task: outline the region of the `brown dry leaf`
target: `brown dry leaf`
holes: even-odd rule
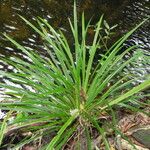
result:
[[[128,116],[127,116],[120,120],[118,124],[120,129],[123,133],[125,133],[132,127],[136,125],[136,124],[134,120],[134,116],[132,115]]]
[[[118,124],[119,129],[120,127],[121,132],[125,134],[130,139],[130,141],[131,139],[134,144],[136,148],[137,147],[138,150],[149,150],[146,148],[143,147],[148,147],[146,145],[136,140],[138,139],[134,138],[136,137],[132,138],[134,133],[135,133],[141,130],[146,130],[150,129],[150,117],[145,114],[144,114],[140,112],[137,113],[132,115],[127,115],[120,120]],[[133,146],[128,143],[128,142],[121,138],[119,143],[115,144],[120,147],[122,147],[118,150],[133,150]]]
[[[24,146],[22,150],[37,150],[37,148],[32,146],[26,145],[28,146]]]
[[[99,136],[95,139],[93,140],[92,145],[93,149],[101,144],[102,140],[102,136],[101,135]]]
[[[134,127],[134,128],[137,127],[139,128],[140,127],[150,124],[150,117],[142,113],[138,113],[134,115],[129,115],[124,117],[124,118],[120,120],[118,124],[121,131],[126,134],[128,131],[129,130]],[[130,136],[132,134],[131,132]]]
[[[134,118],[137,123],[138,125],[138,123],[142,125],[146,125],[149,124],[150,126],[150,117],[148,115],[141,113],[137,113],[135,117],[136,118]]]
[[[117,150],[114,148],[115,147],[111,145],[110,148],[110,150]]]

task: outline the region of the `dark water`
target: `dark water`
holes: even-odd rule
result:
[[[67,1],[69,0],[0,0],[0,32],[8,34],[18,41],[22,42],[23,45],[37,49],[41,49],[41,45],[39,37],[19,18],[18,14],[23,16],[27,19],[32,22],[39,16],[46,19],[56,28],[61,28],[65,29],[69,37],[69,26],[67,18],[72,18],[73,0]],[[79,15],[83,11],[85,11],[87,21],[93,16],[93,23],[97,22],[101,14],[104,14],[106,19],[111,24],[119,24],[119,29],[117,29],[117,34],[116,38],[123,33],[129,30],[142,20],[150,15],[150,4],[149,0],[123,0],[125,1],[119,0],[77,0],[77,4]],[[149,36],[150,24],[147,22],[143,27],[139,29],[139,31],[135,33],[129,42],[129,45],[133,43],[143,44],[145,50],[148,50],[150,46],[150,38]],[[3,38],[0,34],[0,54],[9,55],[13,55],[20,52],[14,50]]]
[[[67,17],[72,18],[73,14],[72,12],[73,8],[73,0],[13,0],[0,0],[0,33],[2,33],[6,33],[11,36],[19,42],[23,44],[24,46],[39,50],[43,53],[43,47],[39,37],[19,18],[18,14],[21,15],[33,23],[38,16],[47,19],[49,23],[53,25],[57,29],[62,28],[67,35],[70,36],[69,23],[68,25]],[[124,33],[128,31],[145,18],[150,16],[150,0],[78,0],[77,2],[78,12],[80,15],[82,11],[85,11],[87,21],[92,17],[93,17],[92,23],[96,23],[101,15],[104,14],[106,19],[110,25],[119,24],[119,26],[116,31],[116,36],[113,38],[116,39]],[[139,29],[125,44],[129,46],[135,44],[140,44],[146,56],[143,61],[143,58],[129,70],[138,74],[142,76],[150,73],[150,38],[149,34],[150,28],[150,21],[149,21]],[[2,35],[0,34],[0,56],[8,57],[12,55],[18,55],[24,57],[21,52],[13,48],[10,42],[6,41]],[[12,68],[4,64],[0,60],[0,69],[5,70],[11,70]]]

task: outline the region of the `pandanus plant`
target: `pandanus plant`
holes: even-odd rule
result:
[[[135,85],[132,83],[138,79],[130,73],[123,76],[119,76],[127,65],[136,60],[141,54],[140,52],[125,61],[121,61],[126,54],[132,50],[138,49],[137,45],[132,46],[121,52],[123,44],[132,33],[143,24],[146,20],[141,23],[122,37],[109,48],[107,50],[105,54],[101,54],[100,59],[95,61],[95,56],[98,50],[102,47],[101,43],[103,24],[103,16],[101,16],[95,27],[92,45],[88,45],[87,42],[88,31],[91,22],[86,23],[84,13],[82,13],[82,28],[79,41],[79,33],[76,6],[74,3],[74,17],[73,22],[69,21],[74,41],[70,47],[68,40],[61,30],[55,30],[45,19],[39,18],[37,19],[38,27],[32,24],[24,18],[20,16],[27,24],[39,34],[42,39],[48,55],[47,57],[43,57],[37,52],[29,49],[19,44],[12,38],[7,35],[4,36],[28,57],[29,61],[16,57],[5,58],[1,57],[2,61],[14,67],[15,72],[0,71],[1,76],[5,77],[15,84],[9,84],[1,82],[0,85],[5,91],[6,98],[0,103],[0,108],[3,110],[9,110],[9,114],[1,125],[1,140],[11,132],[15,132],[17,130],[24,132],[30,131],[32,134],[26,137],[16,145],[12,145],[12,149],[16,149],[22,147],[26,144],[39,139],[45,136],[49,136],[49,143],[44,145],[42,148],[47,150],[58,149],[63,149],[71,140],[76,142],[78,146],[84,147],[86,149],[92,149],[92,134],[91,129],[96,131],[102,136],[106,149],[109,149],[109,144],[103,127],[103,123],[100,119],[105,113],[113,117],[113,113],[116,107],[120,107],[121,105],[134,107],[126,102],[131,101],[139,97],[138,93],[150,86],[150,79],[148,78],[140,84]],[[6,120],[15,113],[13,121],[9,122]],[[83,145],[81,138],[84,138],[87,144]],[[114,123],[114,128],[120,133]],[[25,86],[16,86],[16,84],[23,85]],[[84,133],[87,136],[83,136]]]

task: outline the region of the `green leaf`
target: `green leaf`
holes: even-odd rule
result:
[[[116,99],[112,100],[109,102],[109,106],[112,106],[121,102],[125,99],[143,90],[149,87],[150,87],[150,79],[149,79],[145,81],[139,85],[135,87],[126,93],[122,95]],[[107,108],[107,106],[106,106],[101,109],[103,109]]]
[[[110,27],[106,21],[105,19],[104,21],[104,25],[109,31]]]
[[[4,134],[6,133],[7,127],[7,121],[9,118],[12,112],[13,111],[9,111],[5,116],[5,117],[0,127],[1,128],[0,131],[0,146],[1,146],[3,138],[4,138]]]
[[[54,148],[56,143],[57,143],[61,136],[67,128],[74,120],[76,118],[76,114],[75,116],[71,116],[68,120],[62,127],[58,132],[56,136],[52,139],[50,143],[46,149],[47,150],[53,150]]]

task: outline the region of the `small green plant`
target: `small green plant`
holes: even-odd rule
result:
[[[134,49],[137,49],[137,46],[132,46],[120,54],[117,54],[121,49],[124,42],[131,34],[145,22],[144,21],[113,44],[101,58],[93,65],[94,58],[97,50],[99,50],[101,38],[101,33],[103,21],[103,16],[101,16],[97,24],[92,44],[87,46],[86,39],[90,22],[85,23],[84,12],[82,15],[82,31],[81,33],[82,39],[79,43],[79,34],[77,20],[77,14],[76,7],[74,4],[74,19],[73,23],[69,20],[74,39],[74,52],[70,47],[67,41],[67,39],[61,31],[56,31],[46,20],[39,18],[37,21],[40,27],[38,28],[22,17],[21,18],[39,34],[42,38],[49,57],[43,57],[39,54],[22,46],[7,35],[4,36],[8,39],[30,59],[29,61],[24,60],[17,57],[5,58],[1,58],[1,60],[15,68],[15,72],[8,72],[0,71],[1,75],[10,79],[13,84],[0,83],[0,87],[7,89],[6,94],[8,96],[4,101],[0,103],[0,108],[4,110],[10,110],[17,114],[12,122],[7,125],[8,127],[4,134],[11,131],[15,131],[19,129],[23,132],[29,132],[33,133],[27,137],[17,145],[12,146],[12,149],[17,149],[30,142],[38,140],[42,137],[49,136],[50,143],[43,146],[43,149],[49,150],[58,149],[63,149],[68,142],[72,139],[76,142],[77,148],[81,146],[80,142],[83,137],[82,134],[86,133],[87,149],[92,149],[92,134],[91,129],[97,130],[102,136],[106,149],[109,149],[109,144],[107,141],[105,131],[102,127],[99,118],[105,113],[113,115],[112,114],[114,108],[126,102],[131,101],[133,96],[138,96],[138,92],[139,92],[150,86],[150,79],[147,78],[145,81],[138,85],[134,86],[132,83],[137,80],[137,77],[130,79],[131,73],[119,78],[118,76],[126,66],[139,57],[140,53],[135,55],[124,62],[121,62],[116,69],[116,66],[128,52]],[[6,126],[6,122],[4,122],[1,129]],[[16,84],[22,85],[24,86],[15,86]]]

